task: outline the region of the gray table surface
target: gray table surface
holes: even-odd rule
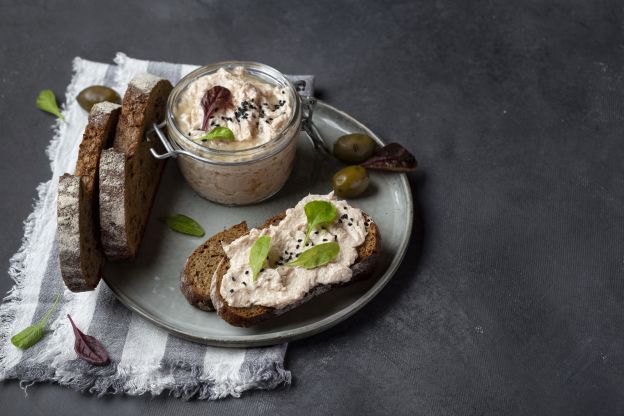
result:
[[[421,171],[410,176],[417,207],[416,228],[407,258],[394,279],[373,302],[354,317],[331,331],[290,345],[286,365],[295,375],[291,388],[245,394],[243,398],[209,402],[187,402],[165,397],[108,397],[100,400],[53,385],[32,386],[26,399],[15,381],[0,384],[0,412],[5,415],[163,414],[289,414],[556,415],[624,414],[624,288],[624,183],[622,174],[624,111],[624,11],[621,1],[568,1],[551,2],[349,1],[272,2],[214,1],[0,1],[0,121],[3,135],[0,156],[0,264],[5,270],[23,235],[22,222],[31,210],[37,184],[50,178],[45,148],[51,137],[51,118],[35,109],[34,99],[40,89],[52,88],[61,98],[71,75],[71,59],[75,56],[109,62],[118,50],[135,57],[202,64],[227,59],[259,60],[289,73],[315,73],[320,97],[365,122],[385,140],[402,142],[417,155]],[[1,292],[8,290],[12,283],[6,274],[0,280]]]

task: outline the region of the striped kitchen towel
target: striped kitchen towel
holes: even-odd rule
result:
[[[287,345],[246,349],[217,348],[197,344],[174,337],[125,308],[115,297],[103,280],[93,292],[73,293],[65,289],[60,275],[56,237],[56,198],[58,177],[66,172],[73,172],[83,131],[88,115],[74,100],[78,92],[89,85],[107,85],[117,90],[122,96],[129,80],[137,73],[148,72],[164,77],[175,83],[196,66],[136,60],[119,53],[112,65],[75,58],[73,78],[66,92],[63,113],[67,123],[57,122],[54,136],[47,150],[51,162],[52,178],[38,187],[38,198],[33,211],[26,220],[22,246],[10,261],[9,275],[16,282],[0,307],[0,380],[18,379],[23,387],[38,382],[52,381],[76,390],[91,392],[100,396],[108,393],[145,394],[157,395],[165,392],[186,399],[215,399],[230,396],[239,397],[243,391],[251,389],[270,389],[290,383],[291,375],[283,366]],[[77,358],[73,349],[74,337],[66,314],[71,314],[79,328],[100,340],[106,347],[112,362],[104,367],[94,367]],[[62,293],[61,303],[49,320],[48,330],[41,342],[23,352],[10,343],[11,336],[40,319],[53,302],[57,293]],[[307,93],[311,94],[312,77],[292,77],[306,80]]]

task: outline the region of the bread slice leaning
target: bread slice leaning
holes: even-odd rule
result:
[[[102,149],[112,145],[121,106],[107,102],[96,104],[92,107],[80,147],[75,174],[65,174],[59,178],[57,205],[57,237],[59,245],[59,259],[62,278],[69,289],[75,292],[91,290],[96,287],[101,278],[104,261],[99,239],[98,195],[98,168]]]
[[[136,255],[158,187],[165,162],[155,159],[150,153],[150,147],[162,150],[160,142],[148,142],[144,140],[144,133],[152,124],[161,122],[165,116],[167,98],[172,89],[171,82],[150,74],[141,74],[131,80],[123,99],[121,114],[117,128],[113,148],[103,151],[100,166],[100,216],[102,243],[107,258],[113,260],[132,258]]]
[[[365,220],[371,220],[364,243],[357,248],[358,257],[351,267],[353,273],[351,279],[347,282],[330,285],[318,285],[309,292],[299,301],[280,309],[258,305],[249,307],[233,307],[227,304],[220,294],[220,284],[229,267],[229,259],[223,254],[211,280],[211,298],[213,306],[221,318],[233,326],[246,327],[254,325],[289,311],[316,296],[326,292],[337,286],[344,286],[370,276],[374,271],[379,254],[381,245],[380,235],[376,225],[367,214],[364,214]],[[286,216],[285,211],[268,220],[261,228],[266,228],[272,225],[276,225]]]

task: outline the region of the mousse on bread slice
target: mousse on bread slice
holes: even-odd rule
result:
[[[205,287],[209,284],[212,305],[222,319],[234,326],[251,326],[291,310],[312,298],[337,286],[346,285],[369,276],[373,273],[380,251],[380,237],[378,228],[369,215],[343,201],[337,200],[331,192],[329,195],[309,195],[292,208],[273,217],[260,227],[245,232],[246,225],[238,225],[211,238],[192,254],[182,275],[182,290],[188,298],[189,287],[201,286],[201,292],[204,297]],[[307,209],[314,204],[322,208],[316,219],[324,217],[323,221],[313,222],[314,209]],[[230,242],[224,241],[221,249],[215,246],[226,234]],[[252,258],[259,252],[263,253],[259,263]],[[258,250],[259,242],[264,239],[264,252]]]

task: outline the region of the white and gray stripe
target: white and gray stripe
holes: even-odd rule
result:
[[[116,65],[97,63],[78,58],[74,59],[74,75],[66,93],[66,102],[63,113],[68,122],[56,124],[54,137],[48,149],[54,178],[38,187],[39,197],[33,212],[27,219],[22,247],[11,260],[9,275],[17,282],[0,307],[0,380],[17,379],[27,385],[35,382],[54,381],[73,389],[101,395],[109,393],[143,394],[148,392],[154,395],[166,392],[181,398],[216,399],[230,395],[238,397],[243,391],[251,389],[269,389],[289,383],[292,375],[282,367],[287,345],[249,349],[224,349],[200,345],[174,337],[125,308],[103,282],[94,292],[74,293],[65,290],[60,274],[56,236],[56,210],[57,178],[65,172],[72,172],[87,115],[74,100],[78,92],[89,85],[108,85],[123,93],[129,80],[137,73],[149,72],[176,82],[196,66],[137,60],[120,53],[115,58]],[[66,314],[71,314],[79,327],[104,342],[111,358],[111,364],[103,367],[94,367],[77,358],[73,350],[74,338]],[[49,322],[49,331],[40,343],[25,351],[15,348],[10,342],[10,336],[40,319],[51,305],[57,293],[62,293],[62,300]],[[313,77],[304,77],[308,89],[312,88]]]

